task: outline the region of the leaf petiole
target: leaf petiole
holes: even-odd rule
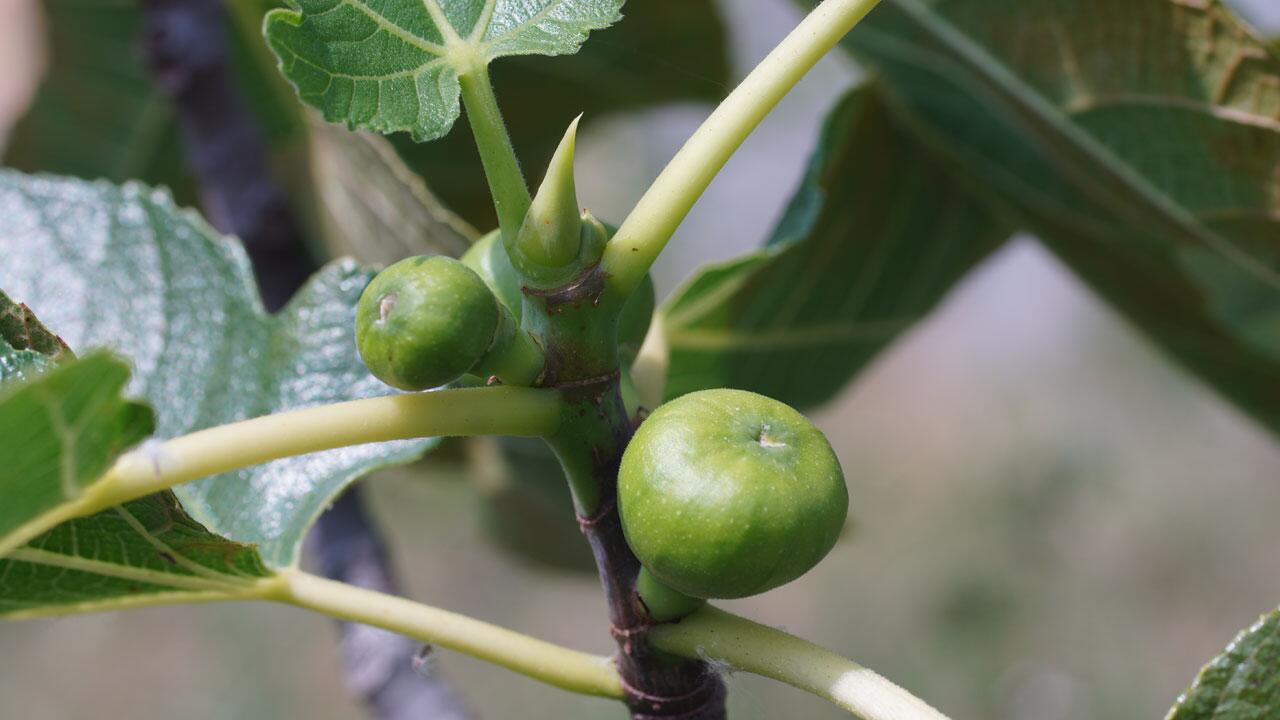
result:
[[[482,58],[478,58],[469,72],[458,75],[462,98],[490,188],[504,241],[509,244],[514,242],[531,204],[531,196],[524,178],[491,84],[488,69]]]
[[[122,503],[198,479],[282,458],[354,445],[424,437],[492,435],[547,436],[559,427],[562,404],[560,394],[555,390],[496,386],[376,397],[279,413],[214,427],[160,443],[150,443],[121,456],[102,478],[86,488],[79,497],[31,520],[0,540],[0,557],[64,521],[90,515]]]
[[[762,120],[835,44],[878,4],[879,0],[826,0],[820,3],[738,86],[685,143],[638,202],[606,248],[602,262],[611,292],[620,297],[631,295],[673,234],[720,170]]]
[[[823,698],[865,720],[948,720],[945,716],[920,699],[875,672],[824,648],[780,630],[759,624],[708,605],[683,618],[679,623],[663,624],[650,629],[649,641],[656,648],[679,656],[727,663],[731,668],[775,679]]]

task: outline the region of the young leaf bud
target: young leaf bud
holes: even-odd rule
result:
[[[543,181],[534,198],[510,253],[513,264],[526,275],[537,278],[558,275],[553,271],[568,267],[578,259],[582,244],[581,221],[574,178],[574,160],[578,117],[570,125],[552,158]]]

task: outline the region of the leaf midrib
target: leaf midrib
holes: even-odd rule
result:
[[[764,350],[770,351],[786,348],[827,345],[834,343],[880,340],[897,333],[908,327],[916,320],[913,316],[899,319],[889,319],[872,322],[836,323],[810,325],[799,328],[736,331],[687,329],[673,330],[668,333],[668,342],[673,349]]]
[[[1002,63],[959,31],[946,19],[919,0],[893,0],[896,6],[934,39],[1005,91],[1145,199],[1150,202],[1205,247],[1271,287],[1280,290],[1280,273],[1273,271],[1225,238],[1200,223],[1190,211],[1180,207],[1094,138],[1068,121],[1060,110],[1023,82]],[[901,44],[869,28],[859,30],[861,39],[874,38],[885,49]],[[909,52],[890,50],[906,61],[917,62],[918,47],[912,46]]]
[[[26,563],[72,571],[83,572],[106,577],[190,591],[203,592],[237,593],[260,582],[257,578],[251,579],[228,576],[221,578],[179,575],[142,568],[131,567],[108,562],[77,557],[30,547],[23,547],[8,553],[2,560]]]

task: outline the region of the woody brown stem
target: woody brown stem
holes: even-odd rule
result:
[[[607,331],[599,338],[582,329],[600,326],[599,314],[611,311],[598,303],[604,277],[594,270],[555,292],[526,290],[527,309],[544,323],[538,328],[549,353],[544,383],[561,390],[565,408],[560,432],[547,440],[559,458],[574,491],[579,524],[591,548],[608,604],[611,633],[619,646],[616,661],[633,719],[723,720],[725,716],[725,690],[722,682],[706,663],[660,654],[651,649],[646,636],[655,623],[646,616],[634,590],[640,565],[626,541],[617,506],[617,478],[622,455],[634,429],[622,402],[615,344]]]

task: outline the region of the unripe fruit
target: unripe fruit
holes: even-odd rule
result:
[[[659,407],[639,428],[623,456],[619,477],[619,508],[626,539],[644,567],[658,580],[680,593],[697,598],[738,598],[756,594],[781,586],[808,571],[830,551],[839,536],[847,513],[847,493],[839,462],[823,434],[800,413],[780,402],[746,391],[722,389],[691,393]]]
[[[443,385],[456,379],[473,368],[492,346],[500,321],[499,304],[484,281],[473,271],[457,260],[439,256],[419,256],[395,263],[377,275],[364,291],[358,304],[356,320],[357,345],[361,356],[371,372],[385,383],[404,390],[422,390]]]

